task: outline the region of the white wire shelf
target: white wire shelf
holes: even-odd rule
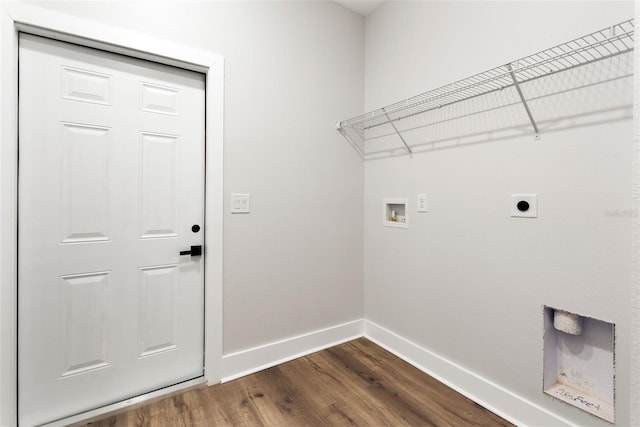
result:
[[[461,140],[471,141],[503,133],[520,134],[527,132],[533,133],[537,140],[542,132],[539,126],[555,119],[550,113],[550,97],[557,97],[562,106],[562,117],[585,115],[584,100],[569,94],[578,90],[590,91],[592,99],[596,97],[602,98],[603,91],[609,94],[617,87],[611,86],[618,82],[617,91],[621,96],[613,102],[608,94],[609,105],[599,105],[600,110],[631,102],[627,93],[633,72],[633,52],[634,21],[628,20],[623,22],[447,85],[367,113],[336,123],[337,128],[364,160],[403,155],[436,148],[437,144],[459,144]],[[619,80],[625,80],[625,87],[620,91]],[[604,84],[600,91],[593,88]]]

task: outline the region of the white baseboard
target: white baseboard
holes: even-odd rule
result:
[[[294,359],[358,338],[363,336],[363,319],[357,320],[290,338],[223,356],[222,367],[222,383],[263,370]]]
[[[263,370],[314,352],[358,338],[363,336],[482,406],[518,426],[576,426],[572,422],[555,414],[528,400],[444,358],[373,322],[361,319],[234,353],[223,356],[223,374],[222,383]]]
[[[505,419],[519,426],[574,426],[575,424],[557,415],[470,371],[370,321],[364,320],[364,336],[417,368],[477,403]]]

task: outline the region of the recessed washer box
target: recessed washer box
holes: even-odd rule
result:
[[[537,218],[537,194],[512,194],[511,197],[511,217]]]
[[[408,228],[408,198],[383,198],[383,225],[385,226],[401,228]]]
[[[611,423],[615,423],[615,324],[555,308],[544,306],[543,393]]]

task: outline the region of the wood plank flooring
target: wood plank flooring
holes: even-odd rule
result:
[[[279,427],[296,426],[507,426],[512,425],[366,339],[360,338],[227,383],[210,387],[203,386],[84,425],[94,427],[117,426],[184,427],[213,426]]]

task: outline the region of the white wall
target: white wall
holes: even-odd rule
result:
[[[633,245],[632,252],[632,272],[631,289],[633,294],[631,302],[632,312],[632,323],[631,327],[632,335],[631,363],[632,367],[631,374],[631,396],[635,397],[631,403],[631,425],[640,425],[640,419],[640,381],[640,332],[640,286],[640,216],[636,215],[633,220],[632,241]],[[640,73],[636,72],[634,76],[634,127],[633,168],[633,208],[635,212],[640,212]],[[635,70],[640,70],[640,38],[635,38],[634,56],[635,60]],[[640,23],[640,5],[636,1],[635,14],[635,21]]]
[[[530,136],[453,148],[402,158],[371,161],[365,164],[365,318],[553,413],[581,425],[605,425],[602,421],[544,396],[542,392],[542,304],[558,307],[616,323],[617,425],[629,425],[630,324],[631,215],[610,216],[607,211],[631,212],[632,122],[629,110],[622,119],[605,124],[544,133],[539,143]],[[366,21],[365,109],[370,110],[483,71],[633,17],[633,2],[388,2],[375,11]],[[383,197],[410,197],[411,222],[408,230],[383,227],[379,216]],[[512,193],[538,193],[539,219],[510,219],[509,202]],[[427,192],[428,214],[415,213],[416,193]]]
[[[363,317],[372,321],[556,414],[582,425],[604,424],[542,395],[542,304],[558,306],[616,323],[618,425],[629,424],[630,323],[629,300],[631,218],[606,216],[605,211],[631,209],[631,120],[544,134],[540,143],[526,137],[364,164],[331,124],[364,111],[372,109],[484,70],[633,16],[632,2],[386,2],[365,21],[332,2],[42,2],[39,6],[203,48],[225,55],[225,211],[232,191],[252,193],[251,215],[225,215],[224,270],[224,354],[228,354]],[[416,192],[428,193],[429,214],[412,213],[409,230],[381,227],[380,204],[383,197],[409,197],[414,207]],[[533,221],[512,221],[506,213],[509,193],[538,192],[541,218]],[[363,261],[366,285],[363,296]]]
[[[219,53],[225,57],[225,109],[224,186],[225,190],[224,261],[224,353],[228,354],[361,318],[363,314],[363,267],[362,230],[363,167],[361,161],[342,140],[332,124],[341,117],[352,115],[362,110],[363,94],[363,19],[332,2],[42,2],[35,5]],[[251,194],[251,213],[247,215],[229,215],[229,199],[232,192]]]

